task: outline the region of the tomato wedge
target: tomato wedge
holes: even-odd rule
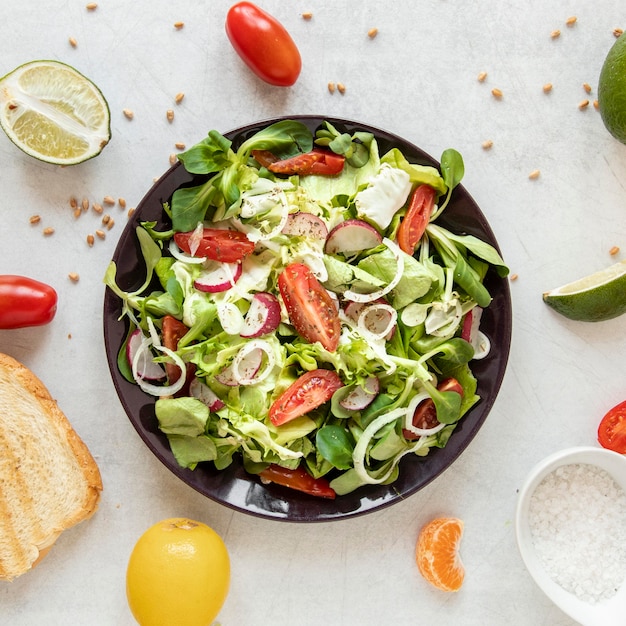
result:
[[[254,250],[255,245],[247,237],[243,232],[221,229],[204,228],[202,235],[198,242],[198,247],[192,255],[191,250],[191,239],[195,231],[174,233],[174,240],[177,246],[186,253],[196,257],[204,257],[208,259],[225,263],[235,263],[240,261]]]
[[[0,275],[0,329],[13,329],[38,326],[47,324],[54,318],[57,308],[57,293],[51,286],[27,277],[16,275]]]
[[[300,53],[295,43],[283,25],[275,18],[251,2],[239,2],[231,7],[227,14],[225,27],[228,38],[234,49],[249,68],[260,78],[271,85],[287,87],[295,83],[300,73],[302,64]]]
[[[278,279],[278,286],[291,323],[302,337],[312,343],[319,341],[326,350],[333,352],[337,349],[339,341],[341,329],[337,308],[328,292],[319,282],[309,267],[301,263],[293,263],[285,267]]]
[[[173,351],[177,350],[179,341],[189,330],[185,324],[170,315],[165,315],[162,320],[162,339],[164,347]],[[178,396],[182,395],[186,396],[189,395],[188,391],[189,385],[195,374],[196,366],[192,363],[186,363],[186,382],[184,386],[176,395]],[[165,362],[165,368],[169,384],[172,385],[179,380],[181,373],[180,368],[174,364]]]
[[[423,429],[430,429],[436,427],[439,423],[435,405],[432,399],[428,398],[419,403],[414,413],[412,423],[413,427]],[[437,389],[442,392],[451,391],[463,396],[463,388],[459,382],[454,378],[447,378],[437,385]],[[404,438],[410,441],[420,437],[406,428],[402,430]]]
[[[626,454],[626,400],[608,411],[599,424],[598,433],[598,440],[601,446],[608,449],[622,454]]]
[[[287,388],[272,404],[269,411],[269,419],[275,426],[279,426],[305,414],[327,402],[339,388],[343,387],[343,383],[336,371],[324,369],[315,369],[304,374]]]
[[[287,159],[270,162],[270,157],[263,151],[265,154],[252,153],[255,158],[272,172],[276,174],[291,175],[297,174],[302,176],[311,175],[322,175],[331,176],[339,174],[343,169],[346,157],[327,150],[313,149],[312,151],[296,155]],[[258,159],[264,159],[265,163],[263,163]]]
[[[336,497],[336,493],[330,486],[329,481],[322,477],[316,479],[309,474],[306,470],[300,467],[293,469],[286,468],[273,464],[271,464],[259,474],[262,482],[267,483],[271,482],[318,497],[333,499]]]
[[[425,231],[429,221],[434,205],[436,194],[435,190],[428,185],[422,184],[417,187],[412,194],[409,206],[404,217],[401,222],[397,232],[397,242],[402,251],[413,256],[416,247]]]

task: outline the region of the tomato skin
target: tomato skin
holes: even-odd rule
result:
[[[432,399],[428,398],[419,403],[413,416],[412,425],[417,428],[428,429],[436,427],[439,423],[436,410],[435,405]],[[437,385],[437,389],[442,392],[451,391],[463,396],[463,387],[456,379],[451,377],[442,381]],[[410,441],[418,439],[420,436],[406,429],[402,431],[404,438]]]
[[[279,426],[305,414],[327,402],[337,390],[344,386],[338,374],[334,370],[316,369],[305,373],[287,388],[272,404],[269,411],[269,419],[275,426]]]
[[[205,257],[211,260],[227,263],[235,263],[240,261],[254,250],[255,244],[248,239],[245,233],[232,230],[204,228],[202,237],[193,257]],[[190,239],[195,231],[179,232],[174,234],[174,241],[179,248],[188,254],[191,254]]]
[[[340,337],[341,327],[336,306],[328,292],[319,282],[309,267],[301,263],[293,263],[285,267],[278,279],[278,287],[289,316],[289,320],[299,334],[311,343],[320,342],[326,350],[333,352],[337,349]]]
[[[297,174],[302,176],[309,175],[322,175],[331,176],[339,174],[344,168],[345,157],[326,150],[315,149],[307,153],[296,155],[287,159],[272,162],[266,166],[270,171],[276,174],[290,175]]]
[[[227,14],[225,27],[228,38],[234,49],[249,68],[260,78],[271,85],[285,87],[293,85],[300,75],[302,63],[298,48],[287,31],[278,20],[251,2],[239,2],[231,7]]]
[[[324,498],[335,499],[336,495],[335,491],[331,488],[329,483],[324,477],[316,478],[312,477],[304,468],[289,469],[273,464],[272,464],[258,474],[263,482],[271,482],[315,496]]]
[[[52,321],[56,313],[58,297],[56,292],[51,286],[27,277],[16,275],[0,275],[0,329],[13,329],[45,325]]]
[[[626,454],[626,400],[608,411],[599,424],[598,433],[598,440],[601,446],[621,454]]]
[[[180,339],[189,331],[188,327],[182,322],[170,315],[165,315],[162,320],[162,340],[165,347],[173,351],[177,350]],[[189,396],[189,386],[195,374],[196,369],[196,365],[192,363],[186,363],[186,383],[180,391],[174,395],[179,396]],[[181,373],[180,369],[176,364],[165,362],[165,368],[169,384],[172,385],[179,380]]]
[[[402,251],[413,256],[416,247],[420,240],[428,224],[434,205],[436,193],[434,189],[428,185],[422,184],[417,187],[412,194],[409,206],[397,232],[397,242]]]

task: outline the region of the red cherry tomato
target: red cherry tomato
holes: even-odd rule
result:
[[[314,478],[303,468],[289,469],[273,464],[271,464],[259,474],[262,482],[267,483],[272,482],[276,484],[307,493],[314,496],[332,499],[336,498],[336,493],[330,486],[329,482],[324,477]]]
[[[285,390],[272,404],[269,411],[269,418],[274,425],[279,426],[309,412],[327,402],[339,388],[343,387],[343,383],[335,370],[317,369],[305,373]]]
[[[240,261],[254,250],[254,243],[250,241],[244,233],[238,231],[219,229],[204,228],[202,237],[193,256],[200,257],[205,257],[211,260],[227,263],[235,263]],[[191,240],[195,231],[175,233],[174,238],[176,245],[187,254],[191,254]]]
[[[419,403],[415,411],[412,422],[413,427],[423,429],[430,429],[436,427],[439,423],[436,410],[435,405],[432,399],[428,398]],[[439,383],[437,389],[442,392],[451,391],[463,396],[463,388],[459,382],[454,378],[448,378]],[[407,429],[402,430],[404,438],[410,441],[420,437]]]
[[[162,340],[165,347],[173,351],[177,350],[180,339],[189,331],[188,327],[182,322],[170,315],[165,315],[162,320]],[[189,385],[195,374],[196,368],[195,364],[191,363],[186,363],[186,383],[176,396],[188,396]],[[180,378],[181,372],[180,368],[173,363],[165,362],[165,368],[169,384],[172,385]]]
[[[602,447],[612,450],[621,454],[626,454],[626,400],[611,409],[607,413],[601,420],[598,430],[598,440]]]
[[[409,206],[405,215],[400,224],[397,234],[397,242],[402,251],[413,256],[416,247],[424,233],[434,206],[435,198],[435,192],[433,188],[426,184],[422,184],[416,188],[412,195]]]
[[[57,308],[57,292],[48,285],[27,277],[15,275],[0,275],[0,329],[12,329],[44,325],[48,323],[54,318]]]
[[[271,85],[280,86],[291,86],[296,82],[301,70],[301,58],[298,48],[285,28],[273,17],[251,2],[239,2],[231,7],[226,18],[226,33],[233,47],[249,68],[260,78]]]
[[[292,263],[283,270],[278,279],[278,286],[291,323],[302,337],[312,343],[319,341],[327,351],[333,352],[337,349],[341,330],[337,309],[331,297],[327,291],[319,282],[309,267],[301,263]]]
[[[271,161],[267,151],[257,151],[263,154],[252,151],[253,157],[272,172],[278,174],[291,175],[296,174],[304,176],[307,175],[325,175],[330,176],[338,174],[343,170],[345,157],[327,150],[315,149],[307,153],[299,154],[283,160],[275,160]]]

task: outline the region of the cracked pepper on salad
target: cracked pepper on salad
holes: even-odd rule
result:
[[[407,454],[427,455],[431,447],[444,447],[462,416],[479,400],[470,362],[489,353],[489,339],[479,331],[480,313],[492,300],[482,281],[490,267],[502,277],[509,271],[495,248],[473,236],[455,234],[435,223],[464,174],[462,155],[449,148],[441,156],[441,169],[410,163],[396,147],[381,156],[375,136],[367,132],[344,133],[326,121],[313,133],[300,121],[288,120],[272,124],[246,139],[238,148],[216,131],[178,157],[187,171],[206,182],[177,189],[163,209],[171,221],[171,230],[157,231],[155,222],[144,222],[135,229],[147,271],[141,288],[127,293],[116,284],[116,264],[111,262],[104,281],[123,301],[122,312],[131,325],[117,362],[123,375],[154,397],[159,428],[166,435],[178,465],[192,469],[207,461],[224,470],[239,455],[245,469],[265,483],[272,482],[322,497],[334,498],[366,485],[391,483],[398,477],[400,459]]]

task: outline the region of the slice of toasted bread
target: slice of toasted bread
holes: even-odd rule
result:
[[[64,530],[91,516],[96,510],[102,488],[101,476],[97,465],[85,444],[79,437],[42,382],[27,368],[9,356],[0,353],[0,580],[11,580],[27,571],[40,561]]]

